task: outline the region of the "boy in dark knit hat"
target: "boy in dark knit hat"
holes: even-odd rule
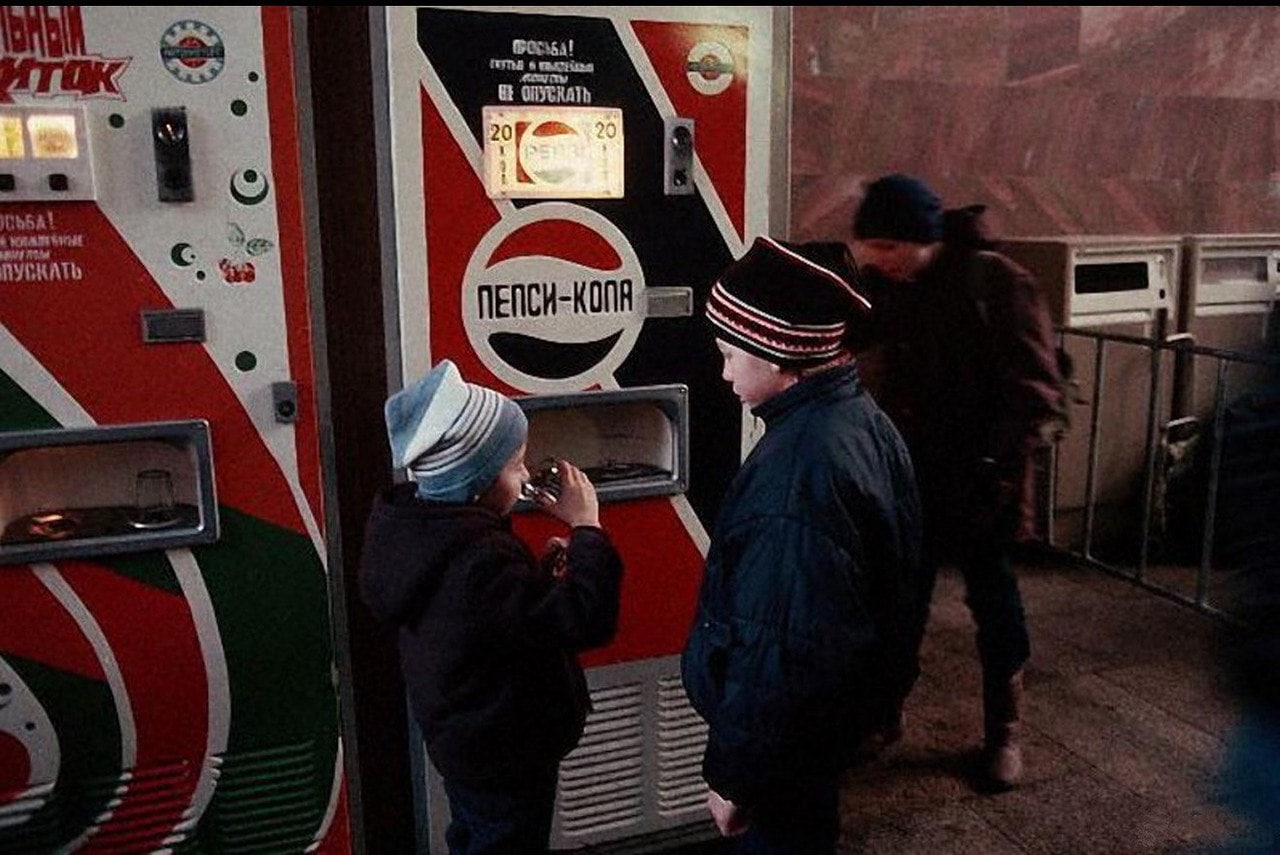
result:
[[[1031,650],[1018,584],[1011,568],[1011,551],[1021,515],[1020,499],[1033,452],[1046,441],[1040,430],[1056,421],[1061,380],[1046,303],[1031,275],[1006,257],[968,241],[944,240],[944,207],[929,186],[915,177],[894,174],[870,182],[854,216],[852,250],[875,308],[858,358],[866,385],[905,437],[918,476],[924,509],[926,558],[931,569],[944,562],[954,564],[964,577],[967,603],[975,621],[983,678],[984,746],[983,785],[1000,789],[1016,786],[1022,774],[1020,735],[1024,666]]]
[[[560,761],[580,740],[590,701],[576,653],[608,642],[616,629],[622,568],[620,558],[599,524],[596,490],[579,468],[561,460],[559,497],[539,496],[541,507],[570,526],[568,539],[557,538],[552,548],[566,550],[567,571],[553,573],[549,561],[538,559],[511,529],[509,516],[530,477],[524,462],[527,433],[526,417],[514,402],[495,391],[465,381],[447,359],[386,402],[385,413],[394,467],[408,469],[410,480],[378,495],[367,524],[360,570],[361,595],[377,619],[398,629],[401,664],[413,712],[421,729],[429,757],[442,777],[452,815],[446,836],[451,854],[547,852]]]
[[[694,621],[682,658],[683,683],[694,707],[710,726],[702,772],[710,787],[708,807],[723,835],[740,836],[739,852],[831,855],[839,838],[838,781],[865,739],[896,711],[917,672],[914,621],[921,613],[919,503],[908,453],[895,428],[863,390],[844,342],[848,327],[870,309],[853,283],[805,257],[808,248],[761,237],[715,281],[705,311],[724,362],[723,377],[766,428],[725,494],[714,528]]]

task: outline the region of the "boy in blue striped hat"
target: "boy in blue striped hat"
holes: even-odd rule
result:
[[[524,464],[528,422],[516,403],[496,391],[465,381],[453,362],[446,360],[386,401],[385,416],[394,467],[407,470],[410,480],[379,493],[367,523],[360,572],[361,596],[379,621],[397,628],[401,663],[412,709],[423,734],[428,755],[443,779],[452,818],[446,834],[450,853],[547,852],[560,762],[580,739],[590,703],[577,653],[609,642],[616,629],[622,568],[620,557],[600,525],[596,491],[581,469],[559,460],[559,495],[537,498],[538,505],[570,526],[568,538],[554,538],[553,548],[565,549],[567,571],[555,572],[513,533],[509,516],[530,476]]]

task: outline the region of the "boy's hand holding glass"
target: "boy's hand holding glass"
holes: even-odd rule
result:
[[[597,494],[594,486],[582,470],[566,460],[554,461],[554,467],[546,465],[527,484],[524,493],[546,511],[572,527],[581,526],[599,527],[599,511]]]

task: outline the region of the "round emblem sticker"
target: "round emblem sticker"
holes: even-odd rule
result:
[[[625,236],[611,221],[591,209],[555,201],[526,207],[502,219],[478,244],[467,267],[462,288],[462,314],[466,334],[475,352],[495,375],[515,388],[531,393],[575,391],[612,381],[614,373],[630,353],[647,315],[644,276],[637,256]]]
[[[735,68],[732,53],[725,45],[714,42],[698,42],[689,52],[686,62],[686,71],[689,82],[695,90],[705,95],[717,95],[727,90],[733,81]]]
[[[165,68],[177,79],[185,83],[200,84],[209,82],[219,75],[225,64],[225,47],[222,39],[212,27],[197,21],[188,20],[175,23],[166,30],[160,42],[160,55]]]

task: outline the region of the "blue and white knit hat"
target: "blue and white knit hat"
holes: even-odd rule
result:
[[[417,381],[389,397],[384,408],[394,467],[409,469],[420,497],[443,502],[469,502],[481,494],[493,483],[506,462],[527,437],[527,419],[516,402],[491,389],[464,381],[454,362],[444,359]]]

